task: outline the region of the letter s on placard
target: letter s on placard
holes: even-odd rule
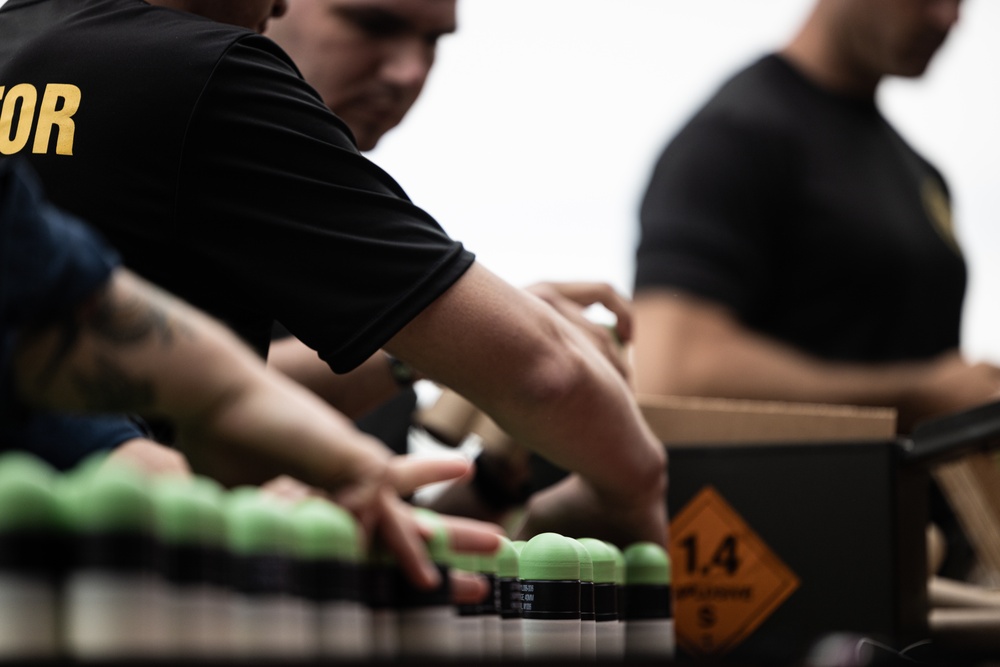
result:
[[[79,108],[82,96],[79,88],[71,84],[47,84],[39,104],[37,89],[31,84],[21,83],[7,90],[5,86],[0,86],[0,154],[9,155],[22,151],[27,145],[34,124],[35,136],[31,151],[36,154],[49,153],[53,126],[57,130],[55,153],[61,155],[72,155],[75,135],[75,124],[73,117]]]

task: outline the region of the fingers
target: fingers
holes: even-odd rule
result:
[[[316,489],[296,479],[286,475],[282,475],[267,482],[261,486],[262,492],[290,503],[297,503],[311,496],[320,493]]]
[[[382,515],[377,528],[378,541],[394,555],[400,567],[414,585],[423,589],[432,589],[441,584],[439,572],[429,558],[420,527],[413,514],[411,508],[389,492],[384,492],[379,495],[382,506]]]
[[[135,438],[127,441],[115,448],[108,457],[108,461],[124,462],[142,473],[150,476],[173,475],[183,477],[190,477],[192,473],[189,463],[183,454],[177,450],[152,441],[139,438]]]
[[[632,331],[631,304],[609,285],[602,283],[539,283],[526,289],[547,303],[584,333],[604,356],[610,361],[619,374],[627,379],[629,375],[629,368],[622,350],[622,345],[631,339]],[[599,302],[615,314],[617,321],[614,331],[601,324],[595,323],[584,316],[584,308]]]
[[[389,477],[392,485],[401,496],[408,496],[420,487],[428,484],[460,478],[472,474],[472,465],[468,460],[461,458],[444,458],[436,459],[418,458],[404,455],[393,457],[389,463]]]
[[[615,331],[621,344],[630,343],[633,333],[633,315],[631,302],[608,283],[598,282],[545,282],[531,286],[527,290],[554,305],[553,301],[558,297],[572,302],[582,309],[599,303],[616,316]]]
[[[449,577],[451,588],[451,600],[453,604],[475,604],[482,601],[491,591],[486,578],[480,575],[459,570],[450,570]]]
[[[446,515],[438,515],[438,520],[444,525],[448,535],[450,548],[455,552],[478,553],[494,553],[500,548],[500,536],[505,535],[504,529],[497,524],[461,517]],[[435,527],[425,522],[419,522],[421,534],[425,538],[429,537]]]

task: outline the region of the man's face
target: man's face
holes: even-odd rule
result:
[[[846,29],[847,37],[858,60],[875,74],[914,77],[922,74],[958,19],[961,0],[853,0]]]
[[[456,30],[456,0],[290,0],[287,14],[280,20],[272,22],[267,32],[294,60],[306,80],[319,92],[327,106],[346,122],[356,136],[360,150],[371,150],[386,132],[399,123],[418,97],[432,67],[439,38]]]
[[[285,13],[287,9],[287,0],[207,0],[191,6],[190,10],[213,20],[240,26],[262,33],[266,29],[269,18],[278,17]]]

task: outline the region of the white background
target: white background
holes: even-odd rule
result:
[[[780,46],[795,32],[813,3],[807,0],[459,0],[459,33],[442,41],[437,64],[422,98],[401,126],[388,135],[370,157],[394,176],[414,200],[478,255],[479,261],[517,286],[540,280],[604,280],[630,295],[639,202],[653,163],[666,141],[724,79],[751,60]],[[969,261],[971,276],[964,321],[963,347],[972,358],[1000,361],[1000,228],[1000,73],[1000,1],[964,0],[962,19],[924,77],[918,80],[888,80],[879,92],[882,110],[912,144],[944,172],[952,189],[957,231]]]

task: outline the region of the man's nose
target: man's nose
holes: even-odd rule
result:
[[[412,38],[398,41],[388,47],[389,51],[383,66],[383,75],[385,79],[397,85],[409,87],[423,85],[433,64],[435,49],[420,38]]]
[[[929,9],[931,20],[936,28],[944,32],[948,31],[959,21],[961,0],[934,0]]]

